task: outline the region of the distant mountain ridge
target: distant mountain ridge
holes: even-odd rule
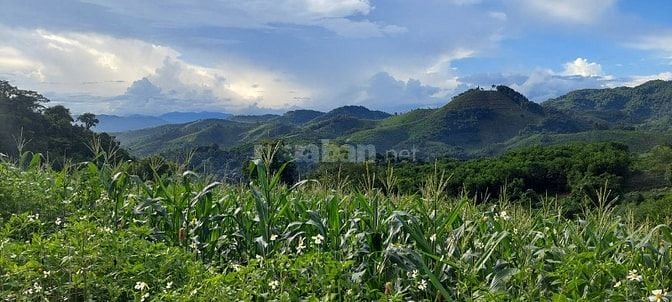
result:
[[[169,124],[177,124],[186,123],[199,120],[212,119],[225,119],[233,116],[228,113],[202,111],[204,112],[172,112],[166,113],[156,116],[135,114],[133,115],[123,116],[103,114],[97,115],[99,122],[93,129],[98,132],[106,132],[110,133],[128,131],[154,127]]]
[[[373,111],[361,106],[343,106],[325,113],[311,110],[294,110],[281,115],[243,116],[233,116],[225,120],[207,120],[121,133],[117,136],[122,144],[138,155],[182,153],[190,148],[215,145],[222,150],[237,150],[245,154],[250,153],[253,145],[259,141],[281,139],[290,144],[318,143],[323,139],[329,139],[337,143],[372,144],[380,154],[389,149],[402,149],[417,148],[425,159],[443,156],[451,156],[461,158],[498,154],[513,146],[555,141],[564,141],[575,134],[609,130],[609,137],[615,137],[617,131],[664,131],[671,128],[669,121],[672,116],[672,82],[654,81],[632,88],[582,90],[571,92],[564,96],[541,103],[530,102],[525,96],[506,86],[497,86],[495,90],[471,89],[457,96],[440,108],[434,109],[417,109],[401,114],[392,115],[379,111]],[[622,138],[634,140],[635,136],[623,133]],[[592,137],[583,135],[581,141]]]
[[[634,127],[648,129],[667,129],[672,121],[672,81],[653,80],[636,87],[622,87],[606,89],[589,89],[573,91],[563,96],[548,101],[543,104],[548,107],[571,112],[571,113],[591,120],[609,127]]]

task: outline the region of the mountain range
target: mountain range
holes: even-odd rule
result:
[[[93,129],[99,132],[120,132],[154,127],[169,124],[175,124],[186,123],[200,120],[211,119],[225,119],[231,117],[231,114],[218,112],[170,112],[158,116],[144,115],[137,115],[139,114],[124,116],[101,114],[96,116],[99,122]]]
[[[672,81],[649,81],[637,87],[580,90],[540,103],[529,101],[525,96],[506,86],[497,86],[492,89],[470,89],[454,97],[442,107],[435,109],[418,109],[394,115],[357,106],[345,106],[326,112],[307,110],[290,111],[282,115],[242,116],[230,116],[225,119],[209,119],[116,133],[116,137],[131,153],[142,156],[157,154],[170,155],[199,147],[214,146],[219,150],[251,156],[252,146],[259,141],[280,139],[291,144],[316,143],[325,139],[340,143],[374,145],[378,154],[390,149],[417,149],[422,160],[445,156],[467,158],[500,154],[509,148],[538,144],[551,144],[570,141],[596,141],[611,140],[629,144],[634,150],[643,149],[652,144],[672,144],[670,121],[672,114]]]

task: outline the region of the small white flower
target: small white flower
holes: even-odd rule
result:
[[[617,288],[621,286],[621,281],[616,282],[613,286],[615,288]]]
[[[482,249],[484,248],[484,244],[478,240],[477,239],[474,243],[475,248],[478,249]]]
[[[648,300],[652,302],[658,302],[669,301],[669,296],[666,290],[664,289],[660,289],[658,290],[654,290],[650,293],[652,293],[652,295],[648,297]]]
[[[301,236],[298,240],[298,244],[296,248],[297,252],[297,254],[301,254],[302,250],[306,248],[305,244],[304,243],[304,238],[302,237]]]
[[[511,218],[506,211],[502,211],[500,212],[496,215],[496,219],[497,218],[504,220],[509,220]]]
[[[321,235],[319,234],[315,236],[313,236],[311,237],[316,245],[321,245],[324,239],[325,238]]]
[[[642,275],[636,274],[639,272],[636,270],[630,270],[626,278],[629,281],[634,281],[641,282],[643,279]]]
[[[259,265],[259,267],[262,267],[263,269],[263,263],[264,259],[263,256],[259,255],[255,255],[255,259],[258,261]]]
[[[43,271],[43,275],[45,279],[46,278],[49,276],[50,276],[51,272],[49,271]]]
[[[166,287],[166,289],[171,289],[173,284],[173,283],[174,282],[171,281],[167,282]]]
[[[55,222],[56,225],[59,226],[62,224],[62,219],[59,217],[58,217]]]
[[[436,240],[436,236],[437,238],[436,234],[432,234],[429,239],[430,239],[431,242],[435,242]]]
[[[276,290],[279,286],[280,285],[279,281],[275,280],[274,280],[270,282],[269,281],[269,286],[270,286],[272,290]]]
[[[148,284],[144,282],[136,282],[134,289],[141,291],[144,290],[148,290],[149,288]]]
[[[35,293],[39,293],[41,292],[43,288],[37,283],[34,283],[33,286],[33,292]]]
[[[422,279],[418,285],[418,289],[423,291],[427,289],[427,283],[425,279]]]
[[[271,241],[273,241],[277,240],[278,236],[276,234],[272,234],[270,238]]]
[[[141,302],[143,302],[148,298],[149,298],[150,295],[149,292],[144,293],[141,297]]]
[[[413,270],[411,273],[410,277],[413,279],[416,279],[419,275],[419,274],[418,270]]]

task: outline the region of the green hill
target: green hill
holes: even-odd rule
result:
[[[635,87],[622,87],[607,89],[589,89],[574,91],[558,98],[547,101],[543,105],[549,108],[570,112],[574,114],[611,127],[631,127],[662,130],[669,129],[672,121],[672,81],[654,80]]]
[[[215,144],[225,147],[234,146],[241,143],[247,132],[255,128],[255,124],[238,122],[227,120],[220,120],[214,119],[182,124],[174,124],[139,130],[124,132],[115,134],[119,141],[134,154],[144,156],[152,154],[156,154],[170,150],[181,150]]]
[[[374,144],[380,150],[417,147],[427,158],[445,155],[466,156],[490,145],[500,143],[527,132],[549,131],[562,132],[566,129],[586,130],[589,126],[566,116],[560,119],[560,113],[545,109],[538,104],[527,100],[524,96],[505,86],[500,86],[495,90],[471,89],[457,96],[444,107],[434,110],[429,109],[415,110],[405,114],[388,118],[380,123],[377,127],[353,133],[348,139],[353,142]],[[567,125],[558,125],[554,120],[563,120]]]
[[[326,113],[309,110],[297,110],[288,112],[283,115],[235,116],[225,120],[208,120],[178,125],[170,125],[118,134],[119,140],[133,152],[140,155],[181,152],[186,149],[216,144],[220,149],[242,153],[251,151],[254,144],[264,140],[281,139],[290,144],[319,143],[323,138],[343,143],[375,145],[377,152],[382,154],[391,149],[416,149],[420,158],[425,159],[447,156],[466,158],[496,155],[513,148],[535,145],[549,145],[575,142],[615,141],[623,143],[635,150],[647,150],[654,145],[670,143],[667,123],[672,115],[672,82],[652,81],[637,87],[574,91],[562,97],[539,104],[530,101],[523,95],[506,86],[497,86],[495,90],[470,89],[456,96],[443,107],[436,109],[417,109],[397,116],[359,106],[344,106]]]

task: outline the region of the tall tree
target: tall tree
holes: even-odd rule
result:
[[[91,113],[83,113],[76,119],[80,122],[83,123],[86,129],[89,130],[93,127],[99,123],[99,120],[97,119],[95,114]]]

